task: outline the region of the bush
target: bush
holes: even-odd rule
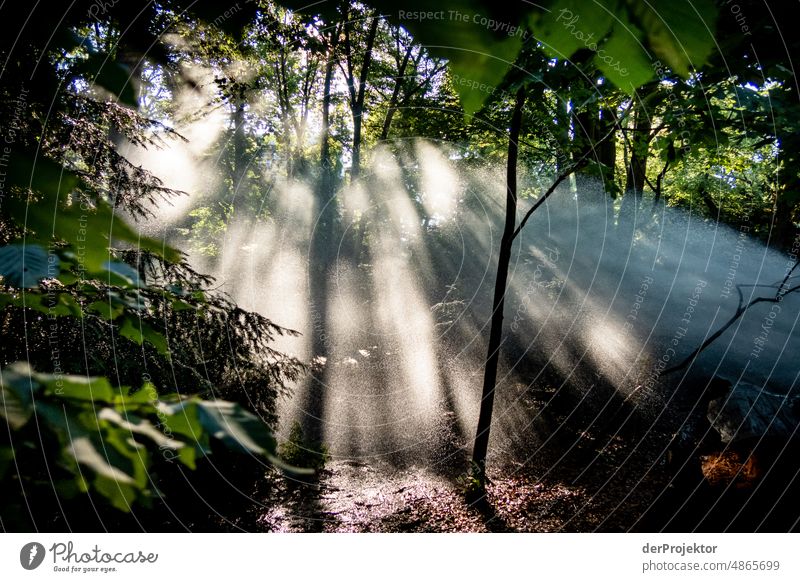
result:
[[[148,507],[163,496],[162,472],[171,473],[170,468],[179,465],[185,470],[194,471],[199,461],[211,455],[212,448],[236,452],[292,470],[281,462],[276,451],[276,441],[262,421],[237,404],[225,401],[212,401],[178,395],[160,396],[153,385],[147,383],[134,393],[127,387],[113,387],[106,378],[36,373],[25,363],[17,363],[0,371],[0,488],[10,505],[3,509],[3,522],[8,526],[27,518],[16,514],[13,492],[23,490],[27,499],[39,499],[55,490],[60,498],[70,499],[87,492],[94,503],[127,513],[136,507]]]
[[[288,440],[280,445],[279,452],[281,459],[288,465],[301,468],[312,469],[317,472],[321,471],[330,459],[330,455],[327,448],[322,442],[318,441],[309,440],[304,437],[302,428],[299,422],[295,421],[291,427]]]

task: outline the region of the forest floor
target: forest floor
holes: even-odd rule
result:
[[[396,467],[386,463],[339,461],[330,464],[314,484],[296,484],[282,478],[272,490],[267,510],[256,517],[257,529],[264,531],[293,532],[495,532],[624,531],[634,529],[639,518],[666,486],[669,479],[660,466],[651,467],[658,439],[627,446],[620,440],[601,451],[592,450],[590,440],[554,465],[544,459],[539,463],[527,463],[523,466],[508,465],[490,470],[486,497],[476,502],[468,503],[465,498],[463,485],[456,475],[442,475],[417,466]],[[595,459],[587,471],[587,459]]]
[[[523,462],[495,458],[489,465],[489,482],[484,499],[468,503],[461,474],[427,464],[356,460],[337,460],[329,463],[314,483],[298,483],[276,474],[262,490],[261,502],[242,523],[243,529],[282,532],[486,532],[763,531],[795,531],[800,523],[800,511],[796,502],[800,494],[800,435],[788,442],[764,442],[748,462],[732,448],[721,454],[674,447],[674,426],[656,424],[643,429],[623,423],[592,434],[559,418],[557,437]],[[452,466],[467,467],[464,455],[452,457]]]

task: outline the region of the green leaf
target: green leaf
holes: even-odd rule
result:
[[[118,261],[106,261],[103,265],[104,270],[108,276],[106,279],[113,285],[128,287],[140,287],[141,283],[138,271],[129,265]]]
[[[277,443],[262,421],[235,403],[224,401],[197,401],[197,407],[198,419],[202,427],[213,437],[225,443],[228,447],[256,454],[275,454]]]
[[[57,278],[63,285],[68,286],[75,283],[80,279],[76,275],[69,271],[61,271]]]
[[[169,357],[170,353],[166,338],[160,333],[141,320],[134,320],[130,317],[125,317],[120,328],[120,335],[129,339],[140,345],[145,341],[152,345],[161,355]]]
[[[90,469],[99,476],[101,476],[115,483],[120,484],[136,485],[135,479],[117,467],[109,463],[108,458],[97,449],[102,449],[102,444],[96,443],[88,436],[79,436],[72,439],[71,443],[67,446],[66,451],[67,455],[73,458],[77,463]]]
[[[68,293],[60,293],[58,296],[58,300],[57,304],[49,306],[51,311],[50,312],[57,316],[72,316],[80,318],[84,315],[80,306],[72,295]]]
[[[608,39],[594,57],[594,62],[602,72],[612,83],[629,94],[633,94],[637,89],[655,77],[655,70],[651,59],[643,47],[643,36],[641,30],[627,19],[623,13],[615,23]]]
[[[30,379],[23,376],[17,376],[11,369],[7,369],[2,372],[2,381],[0,385],[0,414],[7,422],[12,429],[18,430],[28,422],[32,414]]]
[[[135,486],[120,481],[116,479],[110,478],[105,475],[97,475],[93,481],[94,489],[108,499],[112,506],[128,514],[140,493]]]
[[[180,261],[181,253],[163,243],[140,235],[120,217],[116,215],[113,208],[103,200],[96,200],[90,203],[71,198],[65,200],[52,190],[43,189],[40,193],[25,200],[16,197],[8,200],[9,211],[23,226],[32,231],[32,236],[43,246],[49,245],[53,238],[66,242],[71,246],[72,256],[80,270],[92,272],[106,272],[105,266],[112,258],[108,249],[110,244],[115,241],[125,242],[151,252],[171,262]]]
[[[614,0],[585,1],[577,0],[560,0],[551,4],[547,12],[532,15],[531,23],[536,39],[542,43],[546,53],[555,58],[565,60],[570,58],[581,49],[587,49],[596,52],[603,44],[614,23],[614,16],[618,2]]]
[[[177,312],[179,311],[194,310],[195,307],[184,301],[179,299],[175,299],[177,300],[172,301],[171,306],[173,310]]]
[[[490,43],[473,39],[472,48],[461,50],[428,46],[432,53],[449,59],[454,84],[466,115],[472,115],[481,109],[504,78],[519,51],[521,44],[518,39],[514,38],[498,42]]]
[[[87,311],[93,312],[99,314],[102,318],[110,321],[115,319],[124,313],[124,306],[114,304],[110,299],[106,301],[94,301],[87,306]]]
[[[662,59],[672,70],[684,77],[688,76],[691,69],[701,69],[716,46],[714,35],[717,14],[717,10],[713,0],[651,0],[647,2],[628,0],[630,10],[645,33],[648,44],[658,58]]]
[[[0,274],[10,286],[30,288],[36,287],[41,279],[56,277],[59,273],[59,258],[54,254],[49,256],[45,249],[38,244],[13,244],[0,247]]]
[[[137,321],[136,325],[130,317],[125,317],[120,328],[120,335],[140,345],[143,343],[143,336]]]
[[[98,420],[104,421],[109,423],[132,434],[135,434],[148,439],[161,448],[178,449],[185,444],[169,437],[155,427],[149,420],[138,417],[132,414],[127,414],[124,416],[118,411],[112,408],[102,408],[97,415]]]
[[[196,470],[196,461],[198,453],[198,448],[191,446],[184,446],[177,450],[178,454],[177,458],[180,462],[192,470]]]
[[[80,306],[72,295],[68,293],[49,294],[38,291],[31,290],[23,294],[16,295],[6,294],[0,294],[0,307],[10,305],[21,308],[32,309],[48,315],[60,317],[65,316],[71,316],[80,318],[84,315]]]
[[[181,448],[178,453],[178,460],[191,468],[195,468],[195,460],[198,455],[206,455],[210,453],[210,447],[208,435],[201,424],[198,415],[197,399],[181,400],[183,401],[174,404],[158,403],[159,419],[174,435],[178,435],[193,445]]]
[[[427,0],[379,1],[378,6],[395,23],[405,28],[435,57],[448,59],[454,87],[458,93],[465,113],[471,115],[478,111],[488,101],[513,65],[522,46],[522,40],[528,33],[517,9],[506,5],[502,11],[488,10],[485,4],[472,0],[450,0],[446,10],[432,6]],[[436,18],[418,17],[414,14],[428,14],[434,11]]]
[[[46,193],[56,199],[69,195],[78,186],[79,180],[75,174],[66,170],[60,165],[31,151],[22,151],[15,156],[14,163],[10,165],[7,171],[7,181],[23,189],[29,189],[35,192]],[[24,225],[25,211],[24,203],[21,214],[12,211],[12,215]],[[19,197],[15,196],[9,199],[10,203],[15,200],[19,201]]]
[[[89,377],[73,375],[58,375],[39,373],[34,373],[34,379],[43,386],[46,394],[68,399],[89,402],[102,402],[109,403],[113,402],[119,393],[118,389],[113,388],[106,377]]]
[[[134,108],[139,107],[129,67],[115,60],[108,55],[101,53],[92,53],[87,60],[82,62],[75,71],[85,76],[92,82],[106,89],[117,96],[120,102]]]
[[[114,427],[110,430],[103,431],[103,441],[108,460],[118,468],[122,469],[128,474],[132,476],[137,487],[141,489],[147,488],[148,480],[149,455],[146,447],[134,439],[129,431]]]
[[[198,414],[197,399],[183,400],[177,403],[171,404],[160,401],[157,405],[160,414],[163,415],[162,422],[174,433],[186,438],[190,442],[198,443],[203,440],[204,430],[200,422]]]
[[[127,407],[143,404],[150,404],[155,405],[159,398],[157,389],[151,382],[144,382],[141,388],[133,392],[132,390],[127,393],[129,394],[120,394],[118,401],[119,403]]]
[[[294,467],[283,461],[277,453],[277,442],[264,423],[254,415],[245,410],[238,404],[226,401],[212,401],[199,400],[197,404],[198,419],[205,430],[214,438],[220,441],[233,450],[263,456],[273,465],[299,475],[309,475],[314,473],[313,469]]]
[[[31,309],[47,314],[49,312],[49,308],[45,303],[46,296],[41,293],[32,290],[32,291],[21,293],[17,295],[12,295],[4,294],[3,302],[7,305],[12,305],[16,307]]]
[[[687,77],[691,68],[701,68],[715,47],[713,34],[716,15],[716,9],[712,0],[654,0],[648,3],[632,0],[623,3],[617,0],[554,0],[546,13],[532,13],[531,26],[537,39],[541,41],[549,55],[562,59],[572,58],[580,49],[595,52],[594,62],[603,75],[620,88],[630,94],[642,85],[654,79],[659,59],[678,74]]]
[[[169,358],[170,352],[167,341],[163,334],[155,330],[145,323],[141,323],[141,330],[143,339],[153,346],[161,355]]]
[[[561,59],[571,59],[578,51],[587,50],[594,53],[593,62],[605,77],[621,89],[631,94],[640,86],[653,78],[655,74],[651,61],[642,43],[643,37],[641,30],[628,20],[625,11],[620,9],[618,0],[601,0],[586,2],[575,0],[558,0],[551,4],[549,12],[531,18],[531,25],[537,39],[544,44],[545,50],[550,56]]]

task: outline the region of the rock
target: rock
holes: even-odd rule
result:
[[[774,393],[763,387],[744,382],[738,382],[728,393],[709,401],[707,417],[712,426],[719,434],[723,443],[732,443],[765,437],[788,440],[794,432],[800,420],[797,404],[798,397],[794,395]]]

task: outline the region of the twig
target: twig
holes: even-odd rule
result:
[[[782,292],[793,271],[797,268],[800,263],[800,258],[789,272],[779,286],[773,285],[736,285],[739,296],[738,306],[735,313],[723,326],[710,336],[697,348],[683,360],[678,364],[661,372],[658,376],[663,376],[685,368],[704,350],[715,341],[741,317],[749,308],[758,303],[764,302],[773,303],[779,303],[784,297],[790,293],[800,290],[800,284],[789,288]],[[742,291],[742,287],[769,287],[778,289],[774,297],[758,297],[752,300],[745,305]]]
[[[557,178],[544,194],[526,213],[519,225],[515,229],[511,237],[513,241],[524,227],[531,216],[547,199],[565,179],[585,165],[589,162],[589,156],[594,152],[596,147],[611,137],[618,129],[618,123],[615,123],[614,127],[602,138],[584,153],[580,159],[563,172]]]

